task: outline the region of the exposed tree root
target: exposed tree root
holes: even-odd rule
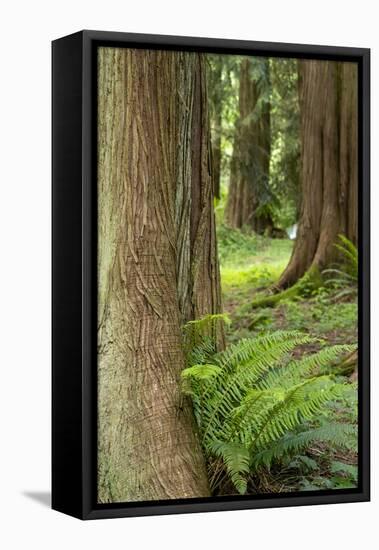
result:
[[[300,279],[292,286],[279,292],[257,298],[251,304],[253,309],[268,307],[275,307],[278,303],[284,299],[291,299],[303,295],[311,290],[314,290],[318,288],[322,285],[322,277],[318,268],[313,266],[306,272],[304,276]]]

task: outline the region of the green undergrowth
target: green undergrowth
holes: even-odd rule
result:
[[[290,291],[277,303],[266,303],[267,292],[277,281],[289,261],[293,243],[288,239],[270,239],[244,234],[236,230],[229,230],[231,234],[227,239],[227,231],[223,228],[222,238],[219,243],[222,287],[224,311],[229,315],[233,322],[233,329],[228,332],[227,338],[229,342],[235,342],[242,337],[246,337],[268,330],[305,330],[317,337],[321,337],[333,343],[352,343],[357,341],[357,299],[355,293],[343,294],[340,287],[328,284],[324,286],[320,280],[315,286],[306,276],[299,284],[302,292]],[[233,242],[232,251],[228,251],[228,238]],[[241,255],[237,257],[238,242],[240,242]],[[248,245],[250,238],[255,247]]]
[[[218,249],[221,265],[223,270],[237,270],[246,268],[257,267],[261,264],[268,266],[281,266],[286,264],[293,245],[292,241],[288,239],[271,239],[267,237],[257,235],[246,229],[239,230],[230,228],[225,225],[220,225],[217,229]]]
[[[223,226],[218,228],[223,304],[223,311],[230,317],[231,325],[225,328],[226,344],[240,346],[241,339],[261,338],[280,331],[297,331],[307,334],[311,340],[299,344],[292,352],[293,359],[299,360],[328,346],[355,346],[357,341],[357,294],[354,288],[354,271],[350,268],[349,277],[344,277],[336,268],[321,274],[316,283],[306,278],[299,283],[298,287],[282,296],[279,301],[264,301],[284,270],[290,258],[293,242],[287,239],[270,239],[235,230],[229,230]],[[272,461],[269,468],[263,464],[256,472],[251,467],[246,487],[248,493],[264,493],[329,489],[342,489],[357,486],[357,460],[356,435],[345,434],[342,439],[346,444],[339,446],[332,427],[343,422],[355,427],[357,423],[357,391],[354,375],[356,367],[356,351],[343,362],[330,364],[324,373],[321,368],[318,374],[331,374],[346,387],[344,395],[332,400],[309,423],[309,430],[320,429],[320,434],[330,434],[330,440],[316,440],[288,456],[282,456],[279,461]],[[212,450],[221,457],[224,452],[224,460],[241,459],[236,449],[227,449],[217,446]],[[225,478],[221,484],[220,494],[232,493],[236,486]],[[302,430],[308,428],[304,422]]]
[[[299,331],[276,331],[240,340],[220,352],[212,335],[216,332],[220,322],[229,324],[229,319],[223,315],[209,315],[184,326],[187,366],[182,373],[182,389],[192,400],[201,443],[207,463],[210,486],[214,494],[247,493],[263,493],[262,481],[271,478],[271,491],[277,491],[274,485],[275,477],[281,473],[282,483],[295,483],[294,490],[301,490],[328,481],[329,485],[320,485],[320,488],[341,488],[356,486],[356,465],[354,460],[357,444],[356,386],[334,370],[334,366],[346,357],[356,352],[356,345],[330,345]],[[318,351],[302,354],[296,353],[301,347],[314,345],[318,346]],[[329,475],[320,475],[327,470]],[[307,475],[310,469],[314,475]]]
[[[286,265],[292,249],[292,242],[288,239],[270,239],[246,234],[237,230],[230,230],[223,226],[218,231],[218,242],[221,270],[221,277],[224,307],[225,311],[232,314],[235,320],[246,317],[249,309],[251,314],[251,302],[254,294],[264,291],[276,282]],[[234,328],[238,333],[239,322]],[[229,249],[229,241],[234,245]]]
[[[357,303],[356,299],[344,302],[334,301],[335,294],[321,287],[312,295],[306,299],[302,298],[284,300],[278,304],[276,308],[262,308],[253,311],[244,304],[236,307],[234,313],[235,318],[239,327],[253,333],[259,333],[263,330],[275,330],[284,328],[292,330],[308,331],[312,335],[325,339],[332,343],[352,343],[357,341]]]
[[[251,306],[254,309],[265,307],[274,307],[284,300],[293,300],[299,298],[306,298],[310,296],[323,285],[323,279],[318,269],[313,269],[306,272],[304,276],[293,285],[286,289],[282,290],[279,292],[266,292],[261,296],[259,296],[252,301]]]

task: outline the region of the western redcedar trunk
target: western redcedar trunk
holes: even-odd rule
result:
[[[219,268],[217,260],[210,165],[208,115],[203,60],[201,54],[112,48],[99,48],[98,75],[98,462],[98,502],[111,502],[199,497],[210,495],[203,455],[198,440],[190,403],[182,398],[180,390],[180,373],[184,366],[180,325],[187,320],[220,310]]]
[[[337,251],[334,245],[339,233],[343,233],[356,244],[357,240],[357,194],[358,190],[357,155],[357,65],[353,63],[308,60],[299,62],[299,80],[301,123],[301,166],[302,202],[297,237],[290,261],[279,282],[279,288],[292,285],[309,270],[320,270],[336,259]]]
[[[221,170],[221,144],[222,122],[222,82],[223,60],[223,56],[214,56],[213,62],[213,70],[211,71],[210,92],[211,111],[212,131],[212,172],[214,193],[215,197],[220,198]]]
[[[260,101],[262,92],[257,80],[252,77],[252,63],[250,59],[245,59],[241,62],[240,71],[239,98],[239,118],[236,129],[231,163],[230,182],[225,215],[228,225],[235,228],[248,226],[258,233],[270,232],[273,228],[271,217],[262,206],[260,198],[268,184],[270,156],[270,109],[268,101]],[[269,68],[267,60],[262,62],[264,70],[268,73]]]

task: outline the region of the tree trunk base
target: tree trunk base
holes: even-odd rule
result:
[[[322,284],[322,277],[318,268],[312,267],[306,272],[304,276],[293,285],[279,292],[258,298],[252,302],[251,306],[254,309],[269,307],[275,307],[278,303],[284,299],[292,299],[298,296],[302,296],[306,292],[319,288]]]

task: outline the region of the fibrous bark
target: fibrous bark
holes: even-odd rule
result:
[[[357,243],[357,65],[353,63],[305,60],[299,62],[299,69],[301,124],[301,166],[302,200],[298,232],[291,259],[279,282],[279,287],[286,287],[293,284],[308,271],[317,272],[335,260],[337,255],[337,250],[334,246],[339,233],[344,233],[352,242]]]
[[[252,61],[247,58],[241,62],[240,71],[239,100],[239,118],[236,128],[230,174],[230,182],[225,215],[228,225],[235,228],[247,226],[259,233],[270,232],[273,228],[272,218],[267,212],[260,210],[261,204],[260,198],[268,184],[270,156],[270,110],[268,101],[263,101],[258,105],[261,93],[257,80],[251,77]],[[268,72],[268,59],[263,65],[265,71]]]
[[[221,145],[222,123],[222,112],[223,102],[222,83],[223,61],[223,57],[221,55],[213,57],[213,68],[211,72],[210,87],[211,114],[212,130],[212,174],[214,194],[215,197],[220,198],[221,174]]]
[[[197,497],[210,495],[205,466],[196,431],[190,403],[182,398],[180,390],[180,373],[184,366],[180,325],[187,320],[220,311],[220,293],[212,199],[212,185],[209,163],[209,131],[203,61],[201,55],[192,53],[139,50],[101,47],[98,51],[98,371],[98,502],[113,502]]]

